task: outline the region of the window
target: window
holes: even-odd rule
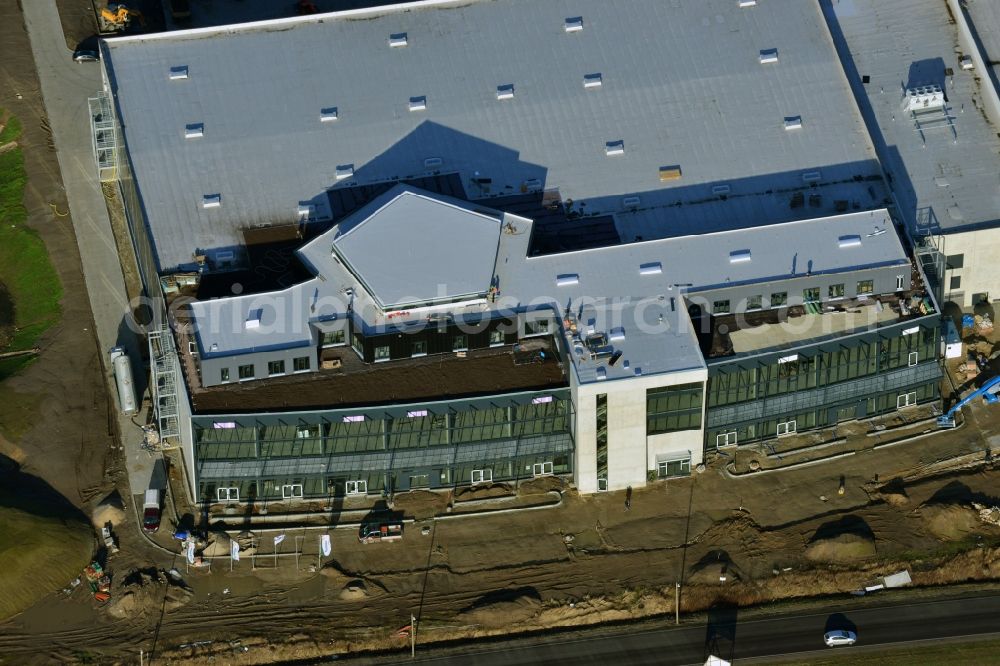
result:
[[[964,267],[964,254],[957,254],[953,255],[948,255],[946,258],[946,269],[960,269]]]
[[[896,284],[895,289],[898,291],[903,289],[904,281],[904,276],[900,275],[899,275],[897,276],[896,277]]]
[[[776,429],[776,434],[779,436],[790,434],[794,434],[796,431],[796,421],[794,420],[784,422],[782,423],[778,423]]]
[[[367,480],[350,480],[345,482],[345,491],[347,495],[362,495],[367,494]]]
[[[553,463],[551,462],[533,463],[532,470],[533,476],[538,476],[553,475]]]
[[[492,482],[492,469],[474,469],[471,473],[471,480],[472,484],[485,483]]]
[[[919,358],[919,352],[913,351],[914,352],[909,352],[908,357],[908,366],[914,366],[918,364]]]
[[[327,331],[323,333],[321,345],[325,347],[346,345],[346,332],[343,330],[337,330],[335,331]]]
[[[453,351],[462,351],[467,349],[467,339],[466,335],[462,334],[460,335],[455,335],[453,339],[452,348]]]
[[[598,491],[608,491],[608,480],[605,478],[597,478],[597,487]]]
[[[729,432],[721,433],[717,434],[716,443],[717,448],[736,445],[737,443],[737,431],[731,431]]]
[[[908,406],[917,405],[917,392],[911,392],[904,394],[898,396],[896,405],[898,410]]]
[[[749,311],[756,310],[760,310],[762,307],[762,295],[756,295],[748,298],[746,308]]]
[[[874,293],[874,285],[873,280],[862,280],[857,282],[857,295],[868,295]]]
[[[238,375],[240,380],[247,379],[252,379],[255,373],[253,364],[249,364],[247,365],[242,365],[238,367]]]
[[[374,358],[375,362],[390,360],[390,349],[388,345],[379,345],[374,347]]]
[[[219,487],[217,490],[217,499],[221,502],[239,502],[239,491],[238,487]]]
[[[303,498],[303,488],[302,484],[288,484],[282,485],[281,489],[282,499]]]
[[[726,300],[719,300],[713,302],[713,314],[728,314],[730,311],[730,302],[727,298]]]
[[[787,304],[787,292],[777,292],[771,294],[770,301],[770,307],[774,308],[783,306]]]
[[[804,302],[808,303],[813,302],[818,302],[820,299],[820,291],[818,287],[813,288],[808,288],[803,290],[803,298]]]
[[[843,298],[845,293],[844,284],[842,283],[840,284],[835,284],[829,285],[828,290],[828,298],[832,299]]]
[[[357,333],[352,334],[351,346],[359,355],[363,355],[363,342],[361,338]]]
[[[230,377],[230,369],[227,367],[220,369],[220,381],[224,383],[229,381]]]
[[[427,342],[423,340],[413,341],[411,351],[411,356],[415,357],[419,356],[423,356],[427,354]]]
[[[647,390],[647,435],[676,431],[697,429],[701,427],[703,388],[701,383],[697,382]]]
[[[295,372],[299,372],[308,371],[310,368],[310,359],[307,355],[307,357],[300,357],[293,359],[293,368]]]
[[[949,288],[952,290],[957,290],[961,288],[961,276],[950,276]]]
[[[550,320],[545,319],[533,321],[527,321],[525,324],[525,336],[541,335],[549,333]]]
[[[504,332],[498,328],[491,331],[489,335],[489,342],[491,347],[500,346],[504,345],[505,341],[504,337]]]
[[[675,460],[657,461],[657,474],[659,478],[666,478],[671,477],[686,476],[690,475],[690,457]]]
[[[272,361],[268,362],[268,375],[281,375],[285,373],[285,364],[284,360],[279,360],[277,361]]]

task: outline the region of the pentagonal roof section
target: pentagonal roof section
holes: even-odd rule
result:
[[[400,186],[390,191],[375,208],[359,211],[368,215],[349,218],[340,224],[333,245],[334,251],[384,310],[453,301],[486,295],[493,279],[501,226],[501,214],[454,200],[426,196],[415,189]]]

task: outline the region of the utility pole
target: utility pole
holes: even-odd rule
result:
[[[681,586],[680,582],[675,582],[675,625],[679,625],[679,608],[680,590]]]
[[[415,659],[415,645],[416,637],[417,621],[414,615],[411,612],[411,625],[410,629],[411,647],[411,659]]]

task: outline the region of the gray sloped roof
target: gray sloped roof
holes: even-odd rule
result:
[[[563,197],[587,204],[589,212],[621,210],[623,195],[641,192],[644,209],[713,196],[711,183],[732,182],[735,195],[712,220],[735,226],[765,223],[788,214],[788,202],[747,196],[802,186],[802,172],[822,168],[817,187],[833,183],[865,192],[851,178],[878,174],[871,147],[816,3],[802,0],[770,0],[742,10],[734,0],[574,0],[475,0],[375,9],[290,20],[107,40],[104,60],[162,271],[192,262],[192,254],[242,245],[242,228],[294,221],[300,201],[323,202],[326,189],[438,172],[459,172],[470,198],[508,194],[526,187],[558,187]],[[631,232],[646,238],[690,233],[697,218],[682,228],[647,219]],[[660,182],[659,168],[679,164],[683,175],[679,181]],[[582,15],[584,30],[567,34],[564,21]],[[389,48],[389,34],[406,32],[406,47]],[[778,63],[761,64],[760,51],[777,48]],[[201,123],[204,136],[185,139],[185,125]],[[221,207],[202,208],[203,195],[221,194]],[[785,131],[784,118],[801,116],[802,130]],[[606,156],[606,143],[623,141],[624,154]],[[171,67],[188,67],[187,79],[170,80]],[[426,110],[409,111],[412,97],[426,97]],[[584,87],[585,75],[601,74],[601,87]],[[513,99],[498,99],[498,86],[513,85]],[[321,123],[321,111],[335,107],[338,119]],[[471,184],[476,177],[490,179],[488,187]]]
[[[470,208],[427,196],[400,185],[390,192],[386,200],[369,213],[365,209],[363,219],[335,238],[332,245],[338,255],[367,288],[380,307],[385,309],[450,300],[486,294],[492,280],[500,231],[500,219]]]

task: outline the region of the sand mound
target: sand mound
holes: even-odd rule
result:
[[[919,512],[921,518],[931,534],[942,541],[950,541],[959,540],[982,526],[978,513],[970,507],[958,504],[927,504],[920,507]]]
[[[118,526],[125,520],[126,514],[124,502],[118,492],[114,491],[97,505],[92,512],[92,519],[93,525],[99,529],[103,527],[109,522],[114,526]]]
[[[202,556],[207,557],[222,557],[231,555],[231,545],[232,541],[228,534],[221,532],[216,532],[211,535],[213,540],[203,549]],[[241,548],[241,555],[251,555],[247,552],[242,552]]]
[[[835,563],[852,562],[869,558],[876,555],[874,538],[868,535],[852,533],[845,533],[837,536],[815,540],[808,547],[805,552],[805,557],[809,560],[815,562],[830,562]]]
[[[125,577],[121,586],[112,590],[112,596],[106,611],[114,618],[140,618],[163,611],[170,612],[186,604],[194,593],[178,581],[172,578],[162,570],[136,570]]]
[[[505,600],[478,604],[458,614],[457,619],[463,623],[479,625],[488,628],[498,628],[528,620],[536,616],[541,611],[541,601],[537,596],[529,594],[524,594]]]
[[[365,599],[369,596],[365,583],[359,580],[355,580],[347,584],[339,594],[339,599],[347,601],[360,601]]]

